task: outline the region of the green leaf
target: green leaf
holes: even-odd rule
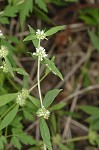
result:
[[[9,58],[5,58],[5,61],[7,65],[9,71],[12,76],[14,77],[13,70],[13,69],[8,59]]]
[[[58,69],[52,61],[47,58],[44,58],[45,63],[48,68],[51,69],[52,72],[58,76],[63,80],[63,76],[62,75]]]
[[[26,145],[30,144],[28,145],[30,145],[34,144],[34,140],[33,140],[32,136],[28,135],[28,134],[24,132],[22,133],[16,134],[16,135],[20,141]]]
[[[51,115],[51,120],[52,128],[54,132],[55,136],[56,135],[56,131],[57,127],[56,117],[54,113]]]
[[[70,150],[67,146],[60,143],[58,143],[58,145],[60,149],[61,150]]]
[[[40,108],[40,101],[36,98],[32,96],[29,95],[28,97],[33,104],[37,107]]]
[[[62,109],[66,104],[67,103],[61,102],[58,104],[56,104],[49,108],[50,111],[53,111]]]
[[[88,29],[88,33],[93,44],[95,48],[99,51],[99,37],[89,30]]]
[[[30,112],[24,109],[23,108],[23,112],[25,119],[26,119],[30,121],[33,121],[33,114]]]
[[[31,34],[35,34],[35,30],[29,25],[28,25],[30,33]]]
[[[36,35],[32,34],[28,35],[23,41],[28,41],[36,39]]]
[[[43,105],[47,108],[51,105],[55,98],[59,93],[61,90],[62,89],[58,90],[60,89],[53,89],[55,90],[51,90],[47,92],[45,96],[43,101]]]
[[[99,114],[99,108],[98,107],[90,106],[82,105],[84,106],[80,106],[78,107],[86,113],[90,115],[97,116],[98,118]]]
[[[9,21],[7,17],[0,17],[0,23],[3,24],[9,24]]]
[[[47,6],[44,0],[35,0],[35,1],[41,9],[45,11],[46,12],[48,12],[47,7]]]
[[[33,9],[34,7],[34,12],[35,12],[37,16],[46,22],[52,25],[55,25],[55,23],[42,11],[36,7],[34,5]]]
[[[1,95],[0,98],[0,107],[8,103],[13,100],[17,97],[18,93],[11,93],[13,94],[9,94]]]
[[[23,4],[20,6],[22,6],[20,12],[20,17],[21,27],[23,30],[25,20],[26,18],[29,14],[29,12],[32,12],[33,8],[33,0],[25,0]]]
[[[5,146],[6,143],[7,145],[7,141],[5,136],[0,136],[0,150],[3,150]]]
[[[0,125],[0,130],[1,130],[10,124],[16,115],[18,110],[18,107],[20,106],[17,105],[15,106],[14,107],[4,118],[1,122]]]
[[[52,71],[48,68],[46,68],[45,73],[46,76]],[[54,55],[51,60],[52,62],[53,63],[54,63],[55,57]]]
[[[28,89],[29,85],[28,78],[30,78],[26,75],[24,75],[23,80],[23,88],[24,88]]]
[[[52,148],[50,138],[50,134],[49,129],[46,122],[42,117],[40,120],[40,130],[42,138],[46,146],[47,146],[48,150],[52,150]]]
[[[5,9],[3,15],[4,16],[11,17],[15,17],[16,16],[16,12],[17,14],[19,10],[18,7],[19,6],[14,6],[8,5]]]
[[[36,49],[38,47],[39,39],[33,39],[32,41]]]
[[[55,27],[54,27],[45,32],[46,36],[48,36],[52,35],[61,30],[65,29],[65,26],[57,26]]]
[[[13,68],[13,71],[15,71],[19,74],[26,76],[30,76],[29,75],[24,69],[20,68]]]
[[[21,146],[22,147],[20,143],[18,138],[15,136],[14,135],[11,139],[11,142],[14,146],[16,148],[19,150],[21,150]]]

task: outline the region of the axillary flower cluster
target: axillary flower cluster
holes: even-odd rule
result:
[[[4,70],[2,71],[6,73],[8,72],[8,68],[6,62],[5,63],[5,58],[8,56],[9,52],[7,47],[3,45],[1,45],[0,52],[0,56],[1,60],[3,57],[4,59],[2,63],[2,66],[0,66],[0,69]],[[4,39],[5,38],[1,30],[0,31],[0,39]]]
[[[24,106],[26,103],[26,99],[28,98],[29,94],[29,90],[26,89],[22,89],[22,91],[18,93],[18,95],[16,99],[16,103],[20,106]]]
[[[2,45],[0,51],[0,56],[1,60],[3,57],[5,59],[8,55],[9,53],[8,48],[6,46]],[[8,68],[6,63],[5,60],[3,60],[2,64],[4,65],[0,66],[0,69],[3,69],[3,72],[7,73],[8,72]]]
[[[43,30],[39,30],[39,28],[36,32],[36,37],[39,41],[37,49],[36,47],[36,52],[33,53],[33,56],[36,56],[38,58],[38,62],[44,61],[42,60],[47,57],[46,51],[45,51],[44,47],[40,46],[40,44],[41,40],[42,40],[46,39],[46,35]],[[50,115],[50,113],[43,105],[42,99],[40,86],[39,75],[39,71],[40,67],[39,69],[40,66],[38,66],[38,87],[40,100],[41,104],[41,108],[38,109],[37,113],[36,113],[38,117],[43,117],[44,119],[48,119]]]

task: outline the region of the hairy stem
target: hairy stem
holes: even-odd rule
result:
[[[41,93],[40,80],[40,61],[38,57],[38,67],[37,76],[38,88],[39,95],[41,106],[42,108],[43,106],[42,97]]]
[[[37,82],[35,85],[30,88],[29,92],[31,92],[38,84]],[[40,80],[40,82],[44,79],[47,75],[44,75]]]
[[[47,150],[45,143],[44,145],[44,150]]]

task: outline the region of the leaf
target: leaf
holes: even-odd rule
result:
[[[14,6],[8,5],[5,9],[3,15],[4,16],[11,17],[15,17],[18,12],[19,11],[18,6]]]
[[[3,150],[5,146],[6,143],[7,145],[7,141],[5,136],[0,136],[0,150]]]
[[[9,94],[1,95],[0,98],[0,107],[8,103],[13,100],[17,97],[18,93],[11,93],[13,94]]]
[[[23,112],[25,119],[26,119],[30,121],[33,121],[33,114],[30,112],[24,109],[23,108]]]
[[[50,134],[49,129],[46,122],[42,117],[40,120],[40,130],[42,138],[46,146],[47,146],[48,150],[52,150],[52,148],[50,138]]]
[[[48,36],[52,35],[61,30],[65,29],[65,26],[57,26],[55,27],[54,27],[45,32],[46,36]]]
[[[28,35],[23,41],[28,41],[36,39],[36,35],[32,34]]]
[[[35,0],[35,1],[41,9],[45,11],[46,12],[48,12],[47,7],[47,6],[44,0]]]
[[[46,22],[52,25],[55,25],[55,23],[42,11],[36,7],[34,5],[33,9],[34,7],[34,12],[35,12],[37,16]]]
[[[30,78],[26,75],[24,75],[23,80],[23,88],[24,88],[28,89],[29,85],[28,78]]]
[[[22,147],[20,143],[18,138],[15,136],[14,135],[11,139],[11,142],[14,146],[16,148],[19,150],[21,150],[21,146]]]
[[[67,146],[60,143],[58,143],[58,145],[60,149],[61,150],[70,150]]]
[[[26,76],[30,76],[29,75],[24,69],[20,68],[13,68],[13,71],[15,71],[19,74]]]
[[[22,3],[21,7],[22,5],[20,12],[20,17],[21,27],[23,30],[25,20],[26,18],[29,14],[29,12],[32,12],[33,8],[33,0],[25,0],[24,3]]]
[[[51,90],[47,92],[45,96],[43,101],[43,105],[47,108],[49,107],[54,100],[57,95],[58,95],[61,90],[57,89],[53,89],[55,90]]]
[[[38,47],[39,39],[33,39],[32,41],[36,49]]]
[[[9,58],[5,58],[5,61],[7,65],[9,71],[12,76],[14,77],[13,70],[13,69],[8,59]]]
[[[51,115],[51,120],[52,128],[54,132],[54,134],[56,134],[57,126],[56,117],[54,113]]]
[[[30,33],[31,34],[35,34],[35,30],[29,25],[28,25]]]
[[[45,73],[46,76],[52,71],[48,68],[46,68]],[[54,55],[51,60],[52,62],[53,63],[54,63],[55,57]]]
[[[40,108],[40,101],[36,98],[32,96],[29,95],[28,97],[33,104],[37,107]]]
[[[99,51],[99,37],[94,34],[94,33],[89,30],[88,29],[88,33],[93,44],[95,48]]]
[[[97,116],[98,118],[99,114],[99,108],[98,107],[90,106],[82,105],[84,106],[80,106],[78,107],[86,113],[90,115]]]
[[[18,110],[18,107],[20,106],[16,105],[15,105],[13,109],[7,114],[1,122],[0,125],[0,130],[1,130],[10,124],[16,115]]]
[[[58,69],[52,61],[47,58],[44,58],[45,63],[47,66],[52,72],[58,76],[63,80],[63,76],[62,75]]]
[[[0,17],[0,23],[3,24],[9,24],[9,21],[7,17]]]
[[[28,134],[24,132],[22,133],[16,134],[16,135],[21,142],[26,145],[30,144],[28,145],[30,145],[34,144],[34,140],[33,140],[32,136],[28,135]]]
[[[57,104],[56,104],[49,108],[50,111],[53,111],[62,109],[66,104],[67,103],[61,102]]]

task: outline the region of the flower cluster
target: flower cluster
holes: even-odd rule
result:
[[[3,72],[7,73],[8,71],[9,73],[8,67],[5,61],[3,61],[3,65],[1,67],[0,65],[0,69],[3,69]]]
[[[46,38],[46,33],[45,35],[44,30],[37,29],[39,30],[36,31],[36,35],[37,39],[42,40]]]
[[[8,48],[2,45],[0,51],[0,58],[3,58],[7,57],[7,56],[9,52],[8,53]]]
[[[40,61],[42,61],[46,56],[47,58],[47,55],[44,48],[40,46],[41,47],[36,48],[36,52],[33,53],[34,56],[37,56]]]
[[[5,38],[1,30],[0,31],[0,38],[4,38],[3,39]]]
[[[24,106],[26,103],[26,98],[28,97],[29,93],[30,92],[26,89],[22,89],[22,91],[18,93],[18,95],[16,99],[16,103],[20,105],[20,106]]]
[[[48,119],[50,115],[50,112],[47,110],[46,110],[44,106],[42,108],[38,109],[37,113],[36,113],[38,117],[42,117],[43,115],[44,119]]]

